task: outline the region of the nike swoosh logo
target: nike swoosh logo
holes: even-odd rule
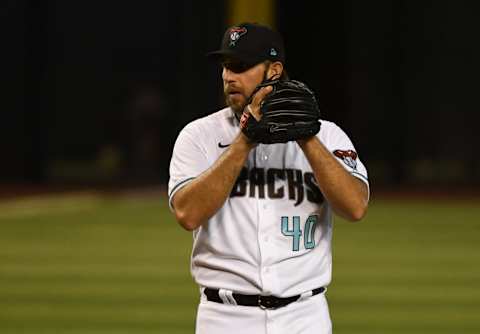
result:
[[[218,144],[219,149],[220,148],[225,148],[229,146],[231,145],[229,144],[225,144],[225,145],[220,142]]]

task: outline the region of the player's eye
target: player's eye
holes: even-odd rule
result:
[[[244,72],[249,69],[249,66],[247,64],[240,62],[225,62],[221,65],[225,68],[235,73],[240,73]]]

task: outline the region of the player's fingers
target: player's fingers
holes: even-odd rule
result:
[[[265,86],[267,87],[262,87],[255,95],[253,98],[252,103],[255,107],[260,106],[261,102],[265,97],[267,95],[273,90],[273,87],[271,86]]]
[[[267,95],[273,90],[272,86],[268,86],[261,88],[255,95],[252,100],[252,103],[246,107],[248,110],[257,121],[260,121],[261,117],[262,117],[260,109],[261,103],[265,97]]]
[[[262,120],[261,119],[260,107],[255,108],[251,106],[253,105],[247,105],[246,108],[247,112],[248,112],[258,121]]]

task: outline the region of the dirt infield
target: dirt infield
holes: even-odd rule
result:
[[[376,189],[375,187],[371,188],[371,198],[378,198],[396,200],[410,200],[419,201],[423,200],[434,201],[438,200],[441,201],[454,201],[458,200],[463,201],[480,201],[480,189],[475,188],[471,188],[448,186],[431,186],[427,187],[383,187]]]
[[[33,185],[19,184],[17,185],[0,185],[0,200],[5,201],[3,200],[15,199],[25,197],[49,195],[47,196],[58,196],[82,193],[94,193],[107,196],[142,196],[149,197],[166,196],[167,192],[167,187],[163,185],[143,186],[105,186],[91,185],[87,186],[69,185]]]
[[[158,184],[149,186],[141,185],[134,186],[130,185],[42,185],[17,184],[11,184],[7,185],[0,185],[0,201],[24,197],[48,195],[56,195],[82,193],[94,193],[107,196],[124,196],[159,197],[166,196],[167,192],[167,186]],[[408,187],[404,186],[398,187],[394,186],[390,187],[373,187],[371,189],[371,199],[400,200],[412,200],[416,201],[427,200],[454,201],[458,200],[465,201],[480,201],[480,189],[471,187],[473,188],[449,186]]]

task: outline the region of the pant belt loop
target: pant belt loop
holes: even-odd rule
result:
[[[237,305],[237,303],[235,299],[233,297],[233,292],[230,290],[223,289],[219,289],[219,291],[218,293],[220,298],[223,302],[225,304],[233,305]]]
[[[297,302],[300,301],[304,300],[311,297],[313,295],[312,291],[308,291],[303,293],[302,293],[297,301]]]
[[[200,299],[203,301],[207,301],[208,299],[204,291],[205,289],[205,287],[200,287]]]

